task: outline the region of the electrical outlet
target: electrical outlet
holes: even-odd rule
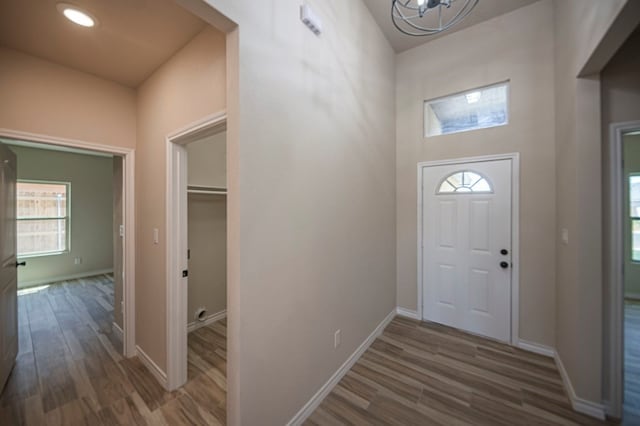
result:
[[[563,228],[561,231],[561,239],[563,243],[563,244],[568,245],[569,241],[569,231],[567,228]]]
[[[82,263],[82,257],[75,257],[74,260],[74,264],[77,265],[81,265]]]
[[[341,331],[339,328],[334,334],[334,348],[338,348],[340,346],[341,342]]]

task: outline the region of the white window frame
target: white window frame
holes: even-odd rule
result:
[[[27,254],[22,254],[18,253],[17,257],[21,259],[26,258],[31,258],[53,256],[69,253],[71,252],[71,182],[63,181],[43,180],[17,179],[17,184],[24,183],[33,184],[56,185],[62,185],[66,186],[66,216],[54,217],[21,218],[17,217],[15,222],[39,220],[59,220],[64,219],[66,232],[65,233],[65,250],[46,251]]]
[[[434,98],[428,99],[423,102],[423,137],[428,138],[450,135],[499,127],[502,127],[508,125],[510,121],[510,79],[461,91]],[[462,96],[494,87],[505,86],[506,92],[505,108],[506,114],[506,118],[504,123],[485,127],[472,128],[446,133],[430,134],[429,127],[430,129],[429,122],[435,118],[429,116],[435,115],[430,105],[450,98]]]
[[[634,216],[631,211],[631,177],[640,177],[640,173],[634,173],[636,172],[627,174],[627,190],[628,202],[626,207],[628,212],[629,228],[629,234],[625,237],[630,239],[629,240],[630,256],[629,261],[633,263],[640,263],[640,259],[634,259],[633,254],[633,223],[640,220],[640,216]]]

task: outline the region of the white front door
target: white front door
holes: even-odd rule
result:
[[[16,156],[9,148],[0,143],[0,394],[13,367],[18,350],[17,289],[16,229]]]
[[[507,342],[511,340],[511,249],[512,159],[422,167],[422,263],[423,319]]]

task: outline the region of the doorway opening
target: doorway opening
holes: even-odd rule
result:
[[[518,345],[518,263],[519,255],[518,230],[518,153],[494,156],[478,157],[418,163],[418,314],[420,319],[439,323],[515,345]]]
[[[640,357],[640,280],[640,122],[615,123],[611,127],[611,207],[612,211],[610,229],[612,241],[610,253],[610,265],[620,265],[611,268],[609,301],[611,346],[610,351],[610,403],[609,414],[616,417],[622,417],[625,424],[635,424],[640,422]]]
[[[0,142],[16,153],[18,164],[16,200],[18,204],[17,224],[18,296],[56,290],[55,285],[76,284],[90,288],[87,303],[93,303],[98,316],[92,320],[105,336],[113,337],[114,347],[119,354],[128,357],[135,355],[134,274],[134,233],[125,231],[134,227],[133,192],[134,159],[132,150],[0,129]]]
[[[17,335],[16,345],[3,353],[3,398],[10,398],[13,392],[19,392],[19,383],[34,372],[33,363],[46,364],[54,371],[58,362],[63,370],[70,358],[88,356],[80,341],[93,341],[116,361],[134,355],[134,233],[125,231],[134,227],[133,196],[133,151],[70,140],[0,129],[0,140],[3,152],[16,164],[11,179],[3,179],[3,195],[3,203],[17,206],[9,221],[3,223],[3,234],[8,238],[3,243],[3,253],[12,251],[15,263],[10,293],[3,292],[2,326],[4,336]],[[45,386],[55,378],[46,371],[38,372],[37,379]],[[57,397],[44,395],[43,404],[52,403],[51,408],[58,403]]]
[[[227,153],[226,130],[226,112],[220,112],[195,123],[167,137],[167,248],[168,306],[167,388],[172,390],[182,386],[196,368],[214,368],[226,376],[226,369],[215,366],[224,364],[222,357],[226,358],[226,325],[227,291],[226,250],[227,234],[227,179],[226,175]],[[211,359],[204,359],[198,347],[206,346]]]

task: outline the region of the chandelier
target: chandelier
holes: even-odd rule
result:
[[[412,36],[425,36],[434,35],[447,30],[462,21],[473,9],[480,0],[392,0],[391,16],[394,26],[403,33]]]

